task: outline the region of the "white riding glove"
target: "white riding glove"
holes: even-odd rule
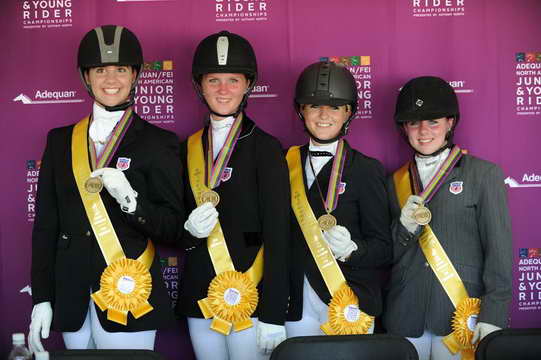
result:
[[[112,197],[120,204],[122,211],[129,213],[133,213],[136,209],[137,203],[136,199],[137,195],[137,192],[133,190],[125,175],[121,170],[113,168],[102,168],[96,170],[91,173],[92,178],[93,177],[101,176],[104,186]]]
[[[29,349],[32,353],[45,350],[41,342],[41,338],[45,339],[49,337],[50,329],[51,324],[53,315],[52,307],[50,302],[42,302],[34,305],[31,316],[31,322],[29,328],[29,332],[28,339]]]
[[[486,323],[482,322],[478,322],[475,327],[474,332],[471,343],[474,344],[481,341],[484,337],[493,332],[502,329],[498,327],[491,324]]]
[[[344,227],[339,225],[335,225],[330,229],[323,232],[324,237],[334,255],[335,258],[343,262],[346,261],[353,251],[357,250],[358,248],[357,244],[351,240],[351,236],[348,230]]]
[[[412,234],[416,231],[419,225],[415,221],[413,215],[414,212],[423,202],[422,198],[418,196],[414,195],[410,195],[408,198],[406,203],[401,210],[400,221],[405,228]]]
[[[282,342],[286,339],[286,333],[285,326],[281,325],[270,324],[259,321],[258,322],[256,331],[257,345],[261,352],[265,354],[269,354]]]
[[[184,225],[184,229],[185,229],[193,236],[197,238],[207,238],[210,234],[218,221],[218,213],[215,207],[210,202],[206,202],[194,209],[190,214]]]

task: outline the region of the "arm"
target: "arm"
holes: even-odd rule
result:
[[[54,133],[55,130],[51,130],[48,135],[46,147],[42,159],[38,182],[38,186],[36,198],[36,214],[32,234],[32,250],[31,273],[32,297],[34,305],[44,302],[54,302],[54,273],[56,254],[56,244],[59,231],[59,220],[56,189],[54,175],[53,153]]]
[[[508,326],[508,307],[512,294],[511,286],[512,282],[512,238],[510,221],[502,171],[496,166],[491,166],[481,177],[481,183],[479,191],[481,192],[477,209],[477,218],[479,226],[479,233],[482,245],[484,256],[482,277],[486,293],[481,297],[481,310],[477,321],[504,328]]]
[[[261,295],[259,320],[270,324],[283,325],[285,321],[289,290],[288,271],[288,250],[290,234],[290,193],[288,168],[279,143],[271,138],[263,137],[257,140],[256,147],[259,211],[261,215],[264,250],[264,275],[262,281],[263,290]]]
[[[360,225],[362,238],[358,239],[351,239],[357,244],[358,249],[351,254],[346,264],[358,267],[374,267],[386,265],[390,262],[392,253],[390,227],[390,215],[388,205],[388,194],[385,185],[384,171],[380,163],[374,160],[371,161],[359,178],[363,185],[359,187],[360,191],[359,211],[360,217]]]
[[[179,142],[176,136],[166,132],[167,137],[158,138],[164,142],[159,144],[152,149],[153,155],[152,166],[145,173],[145,181],[146,191],[139,191],[136,210],[133,214],[126,214],[129,223],[145,235],[158,242],[171,244],[176,242],[179,233],[182,233],[182,225],[185,219],[183,200],[183,170],[180,158]]]
[[[42,159],[38,183],[36,203],[36,215],[32,235],[32,249],[31,278],[33,307],[29,329],[28,341],[30,352],[44,351],[40,338],[48,338],[53,314],[51,305],[54,300],[54,273],[56,254],[56,242],[58,234],[58,210],[54,176],[53,155],[53,130],[48,134],[46,147]]]

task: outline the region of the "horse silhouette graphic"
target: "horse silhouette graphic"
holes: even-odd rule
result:
[[[13,99],[13,101],[20,101],[24,104],[32,104],[32,100],[27,96],[24,94],[22,93]]]
[[[529,187],[541,187],[541,184],[522,184],[518,183],[515,179],[511,177],[507,177],[504,181],[504,183],[508,185],[510,188]]]

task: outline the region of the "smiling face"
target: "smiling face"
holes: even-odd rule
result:
[[[202,76],[201,85],[202,93],[208,105],[212,111],[221,114],[231,114],[236,112],[249,86],[249,82],[244,74],[234,73],[210,73]],[[225,118],[213,114],[213,120],[221,120]]]
[[[96,101],[101,104],[108,106],[115,106],[126,102],[129,96],[133,84],[136,78],[136,73],[131,66],[122,66],[111,65],[107,66],[90,68],[85,74],[85,79],[91,88]]]
[[[412,121],[406,122],[403,126],[411,146],[418,152],[424,155],[432,154],[446,144],[446,135],[452,128],[454,119],[450,118],[440,118],[431,120]]]
[[[347,121],[351,114],[350,107],[347,105],[337,106],[305,104],[301,106],[301,112],[304,118],[305,124],[306,127],[312,136],[318,139],[327,140],[335,138],[340,132],[344,123]]]

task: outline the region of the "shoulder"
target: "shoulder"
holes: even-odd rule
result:
[[[245,128],[243,130],[240,140],[243,138],[249,139],[256,144],[257,149],[266,149],[279,151],[281,154],[283,151],[282,146],[279,140],[259,127],[254,121],[249,118],[246,118]]]
[[[173,132],[162,128],[151,123],[141,118],[136,114],[134,119],[136,123],[134,126],[138,127],[144,131],[144,136],[147,140],[151,141],[155,141],[169,143],[178,143],[180,142],[177,135]]]
[[[53,128],[48,131],[47,138],[47,142],[49,145],[53,143],[64,142],[71,138],[75,124],[71,124],[71,125],[61,127]]]
[[[483,176],[487,174],[491,174],[499,176],[503,176],[503,172],[501,168],[496,164],[492,162],[467,154],[461,159],[462,166],[464,166],[464,171],[468,172],[472,172],[473,175]]]
[[[349,157],[350,155],[351,166],[355,168],[356,170],[366,174],[373,174],[383,176],[385,174],[383,166],[380,161],[372,157],[370,157],[353,148],[349,147],[348,152]]]

